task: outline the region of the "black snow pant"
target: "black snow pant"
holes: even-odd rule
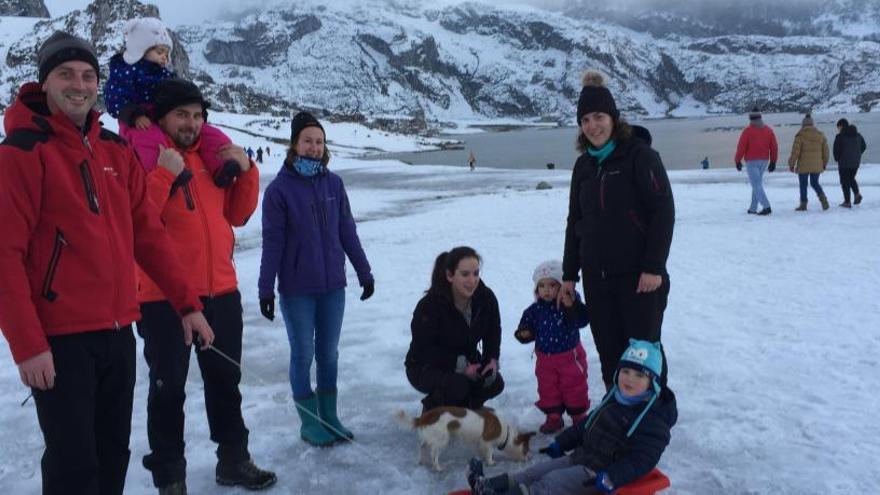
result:
[[[138,333],[144,340],[144,356],[150,369],[149,378],[147,433],[151,452],[143,458],[143,465],[152,472],[154,484],[159,487],[185,480],[186,462],[184,455],[184,413],[185,389],[192,347],[196,347],[196,354],[204,387],[205,404],[211,440],[218,444],[216,453],[219,461],[236,463],[250,458],[247,447],[248,435],[241,412],[241,395],[239,389],[241,373],[238,367],[210,349],[201,352],[196,345],[188,346],[184,344],[181,320],[168,301],[145,303],[141,305],[142,319],[138,324]],[[235,292],[211,298],[202,298],[205,316],[215,335],[213,346],[237,362],[241,361],[243,323],[240,292]]]
[[[136,374],[135,343],[132,329],[129,325],[118,329],[94,331],[48,338],[56,372],[54,388],[44,391],[32,389],[39,422],[44,437],[45,447],[41,462],[43,494],[70,494],[97,495],[122,494],[130,455],[129,447],[133,394]]]
[[[670,288],[669,278],[667,274],[662,274],[663,280],[661,286],[653,292],[640,294],[636,293],[640,274],[631,274],[601,279],[584,279],[585,302],[590,315],[590,327],[600,360],[603,381],[607,391],[612,388],[614,376],[619,360],[629,344],[629,338],[657,342],[661,341],[661,326]],[[668,371],[667,360],[664,351],[663,358],[663,369],[661,373],[661,384],[665,384]]]
[[[407,367],[406,374],[409,381],[416,390],[427,395],[422,402],[425,411],[441,406],[455,406],[473,409],[480,409],[486,401],[499,395],[504,390],[504,384],[501,374],[496,372],[495,379],[489,383],[482,379],[473,381],[469,380],[465,375],[433,367],[428,365]]]
[[[860,195],[858,185],[856,181],[856,175],[859,167],[855,168],[839,168],[840,182],[843,194],[844,200],[847,203],[851,203],[851,191],[856,195]]]

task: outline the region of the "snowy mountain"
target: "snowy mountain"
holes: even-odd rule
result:
[[[605,3],[592,0],[574,0],[566,2],[562,11],[576,18],[602,19],[641,32],[646,32],[658,37],[681,35],[696,37],[723,36],[736,34],[774,36],[840,36],[858,39],[880,40],[880,0],[788,0],[780,2],[768,2],[764,0],[718,0],[694,2],[684,2],[680,0],[619,0]]]
[[[235,21],[194,22],[179,29],[174,65],[199,82],[218,107],[230,111],[287,113],[296,108],[306,108],[352,120],[384,118],[412,118],[415,131],[425,126],[425,121],[506,117],[570,122],[584,68],[597,68],[608,74],[619,105],[627,115],[685,115],[713,112],[743,112],[757,103],[766,111],[801,111],[806,110],[869,111],[880,102],[880,43],[822,27],[821,18],[829,25],[843,26],[843,14],[861,5],[861,25],[862,32],[880,32],[879,2],[834,1],[781,23],[792,33],[817,33],[821,35],[773,37],[774,29],[757,29],[758,34],[730,34],[753,18],[743,14],[722,25],[716,13],[697,16],[672,7],[663,12],[624,16],[608,8],[595,8],[588,17],[575,11],[555,12],[525,7],[495,7],[473,2],[436,8],[417,0],[320,2],[304,0],[248,14]],[[90,39],[99,47],[102,63],[121,47],[120,27],[123,20],[136,15],[157,15],[157,9],[132,0],[97,0],[86,9],[56,19],[40,22],[9,47],[5,67],[0,63],[0,96],[8,102],[19,82],[36,74],[32,62],[37,45],[55,29],[66,28]],[[666,19],[667,29],[654,29],[637,24],[638,19]],[[771,6],[760,12],[773,19]]]

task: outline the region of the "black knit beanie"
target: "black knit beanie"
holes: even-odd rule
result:
[[[61,31],[55,31],[40,47],[37,54],[38,80],[41,84],[45,82],[50,72],[56,67],[66,62],[74,60],[86,62],[92,66],[100,76],[100,70],[96,52],[94,48],[88,41]]]
[[[318,120],[309,112],[302,111],[296,114],[293,118],[291,124],[291,138],[290,142],[291,146],[294,146],[299,135],[302,130],[308,127],[318,127],[326,134],[324,129]]]
[[[757,120],[762,118],[761,112],[760,111],[758,107],[754,107],[749,114],[749,119],[752,120]]]
[[[171,78],[163,81],[156,85],[153,96],[154,108],[153,119],[157,121],[177,107],[194,103],[200,103],[204,112],[211,106],[204,98],[198,87],[193,83],[184,79],[176,78]]]
[[[577,109],[577,125],[580,126],[582,117],[587,113],[600,112],[608,114],[616,121],[619,119],[619,113],[614,99],[610,91],[605,85],[603,76],[599,72],[593,71],[588,71],[583,74],[582,79],[583,87],[579,99]]]

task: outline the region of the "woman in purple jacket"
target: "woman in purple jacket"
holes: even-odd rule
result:
[[[338,345],[345,304],[345,258],[347,254],[355,269],[363,292],[360,299],[367,300],[374,293],[374,281],[368,261],[360,243],[342,180],[326,168],[330,156],[326,146],[324,129],[315,117],[306,112],[299,112],[292,120],[291,147],[281,170],[265,191],[262,206],[263,246],[259,282],[260,309],[265,318],[274,320],[274,285],[277,276],[281,312],[285,322],[291,350],[289,374],[295,404],[302,422],[301,437],[312,445],[325,446],[340,440],[353,438],[352,433],[339,422],[336,409]],[[311,388],[310,373],[313,358],[316,362],[317,394]]]

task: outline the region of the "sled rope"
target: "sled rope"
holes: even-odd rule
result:
[[[346,437],[342,432],[332,426],[317,415],[297,404],[294,402],[294,406],[307,415],[316,420],[326,428],[337,436],[343,439],[356,448],[369,458],[375,461],[380,465],[384,465],[397,474],[405,478],[409,483],[411,487],[415,485],[414,480],[409,476],[401,471],[392,464],[380,458],[351,438]],[[243,373],[246,371],[241,364],[209,343],[208,348],[234,365]],[[257,379],[263,386],[269,386],[270,384],[248,369],[247,374]]]

